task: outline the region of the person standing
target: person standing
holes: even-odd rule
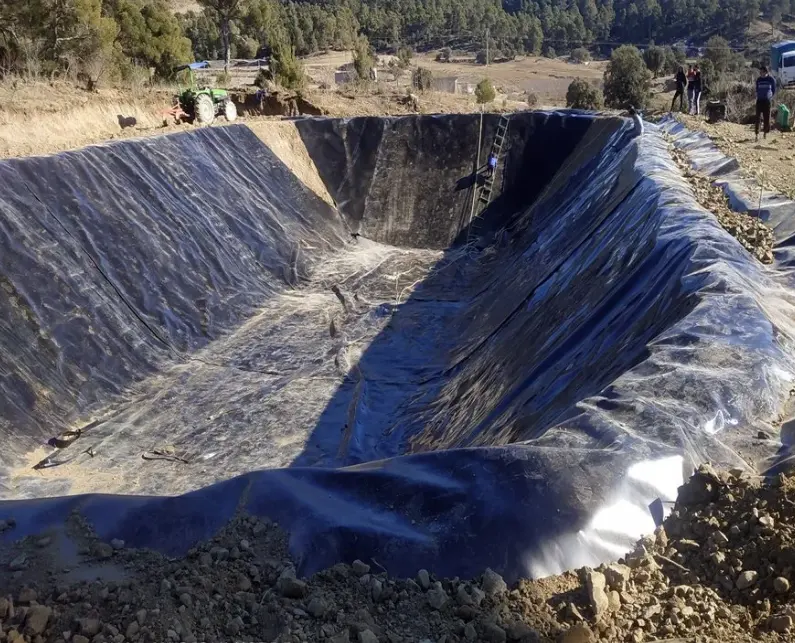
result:
[[[776,92],[776,83],[774,78],[769,75],[768,68],[764,65],[760,67],[759,76],[756,81],[756,106],[755,129],[755,137],[758,142],[759,136],[759,125],[760,115],[764,120],[764,135],[765,139],[770,129],[770,119],[772,103],[773,98]]]
[[[688,68],[687,76],[686,74],[687,82],[688,113],[692,115],[693,109],[694,87],[695,75],[694,68],[692,64]]]
[[[699,67],[696,63],[693,68],[694,77],[693,78],[693,104],[691,114],[696,115],[700,115],[700,99],[702,91],[702,75]]]
[[[679,66],[678,70],[675,76],[676,90],[671,105],[671,111],[674,111],[677,98],[679,98],[680,107],[679,108],[679,112],[684,111],[684,96],[687,82],[687,78],[683,66]]]

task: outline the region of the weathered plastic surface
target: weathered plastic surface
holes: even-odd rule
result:
[[[545,132],[553,131],[567,155],[542,186],[530,187],[517,170],[490,213],[487,238],[472,246],[439,252],[387,246],[377,241],[435,247],[466,232],[452,215],[425,237],[413,237],[426,214],[396,203],[397,195],[430,187],[438,216],[467,162],[447,174],[413,133],[469,131],[473,117],[417,117],[374,122],[309,120],[298,126],[342,215],[313,197],[241,126],[96,148],[51,158],[0,163],[3,275],[14,287],[0,290],[0,307],[18,316],[1,331],[3,394],[17,394],[15,405],[3,408],[4,441],[28,445],[100,407],[103,419],[56,457],[71,461],[43,475],[18,473],[7,481],[0,513],[18,519],[15,537],[61,520],[73,508],[88,516],[101,536],[177,554],[218,529],[239,506],[277,520],[290,532],[290,545],[303,574],[352,558],[374,558],[392,574],[414,574],[421,566],[439,574],[467,576],[490,566],[508,576],[540,575],[616,557],[654,524],[648,506],[656,499],[672,500],[689,467],[699,462],[764,468],[787,449],[754,437],[774,419],[792,384],[790,292],[696,204],[654,129],[634,140],[630,123],[576,114],[516,115],[525,168],[539,167],[550,151]],[[174,445],[187,462],[143,461],[140,453],[162,443]],[[111,482],[138,496],[87,495],[38,501],[32,497],[108,488]],[[53,393],[33,404],[16,381]],[[350,240],[347,231],[359,223],[380,240]],[[17,466],[22,447],[3,455],[6,466]],[[517,209],[508,206],[520,194],[537,200]],[[35,345],[42,336],[57,337],[50,352]],[[13,308],[13,292],[24,293],[28,308]],[[412,159],[418,149],[414,168],[377,159]],[[344,180],[334,177],[334,167],[352,168]],[[403,215],[412,217],[404,232],[394,233]]]

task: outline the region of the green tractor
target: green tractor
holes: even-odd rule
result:
[[[178,66],[173,70],[177,72],[187,70],[190,78],[190,86],[182,91],[176,98],[175,110],[179,110],[182,114],[174,116],[184,116],[201,124],[211,124],[217,116],[223,115],[229,123],[237,119],[237,109],[227,90],[206,87],[198,89],[195,78],[194,70],[210,67],[208,62],[199,62]]]

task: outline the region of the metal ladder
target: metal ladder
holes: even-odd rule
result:
[[[492,146],[491,151],[497,159],[497,168],[500,168],[502,151],[505,141],[510,120],[508,116],[503,114],[500,119]],[[481,186],[478,199],[480,214],[490,204],[491,200],[493,186],[496,175],[496,169],[491,175],[486,177],[483,185]]]

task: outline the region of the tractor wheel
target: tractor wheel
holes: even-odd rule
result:
[[[196,120],[201,124],[211,124],[215,118],[215,107],[211,97],[206,94],[201,94],[196,97],[194,105],[194,111]]]
[[[237,117],[237,110],[235,105],[233,101],[227,100],[224,106],[224,115],[227,121],[230,122],[235,121]]]

